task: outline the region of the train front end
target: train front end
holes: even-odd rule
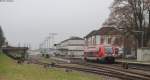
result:
[[[115,62],[116,50],[117,48],[110,46],[99,46],[98,50],[97,48],[90,50],[92,49],[87,49],[84,53],[84,57],[85,61],[90,61],[88,60],[92,61],[95,61],[103,63],[114,63]]]
[[[101,56],[101,60],[99,61],[106,63],[114,63],[115,61],[115,57],[116,53],[115,55],[115,49],[117,49],[111,46],[101,46],[99,49],[98,55],[99,55],[100,58]]]

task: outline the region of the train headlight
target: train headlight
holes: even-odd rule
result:
[[[115,54],[111,54],[114,56],[115,56]]]

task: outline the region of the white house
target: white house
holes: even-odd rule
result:
[[[70,38],[65,40],[56,45],[57,53],[58,54],[62,56],[77,57],[82,57],[84,53],[84,48],[85,42],[83,38],[77,37],[72,37]]]

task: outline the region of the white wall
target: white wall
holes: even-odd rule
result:
[[[74,45],[79,44],[85,45],[85,40],[70,40],[69,39],[68,44],[76,44]]]
[[[143,49],[138,49],[137,54],[137,61],[150,61],[150,48],[141,48]]]
[[[67,46],[68,48],[68,50],[84,50],[84,46]]]
[[[96,44],[100,44],[100,36],[98,35],[96,35]]]
[[[83,53],[84,50],[85,40],[70,40],[66,41],[60,44],[60,46],[56,49],[61,49],[61,48],[69,50],[67,52],[68,56],[69,55],[75,55],[76,56],[83,55],[84,51]],[[65,54],[66,52],[65,50],[65,52],[61,52],[61,54]]]
[[[71,55],[76,55],[74,56],[79,57],[80,55],[80,57],[84,55],[84,51],[68,51],[68,54]]]

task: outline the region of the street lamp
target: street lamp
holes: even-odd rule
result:
[[[122,66],[124,69],[128,69],[128,61],[125,62],[123,62],[124,57],[126,56],[126,51],[125,50],[127,50],[125,49],[125,36],[126,36],[126,33],[127,32],[125,28],[118,28],[119,30],[122,34],[123,35],[123,53],[124,53],[124,55],[122,54]],[[121,31],[121,30],[123,30]],[[123,32],[122,32],[123,31]]]
[[[122,54],[122,60],[123,58],[124,57],[126,56],[126,52],[125,49],[126,51],[125,46],[125,39],[126,33],[125,28],[118,28],[121,33],[122,33],[123,37],[123,53],[125,54]]]

